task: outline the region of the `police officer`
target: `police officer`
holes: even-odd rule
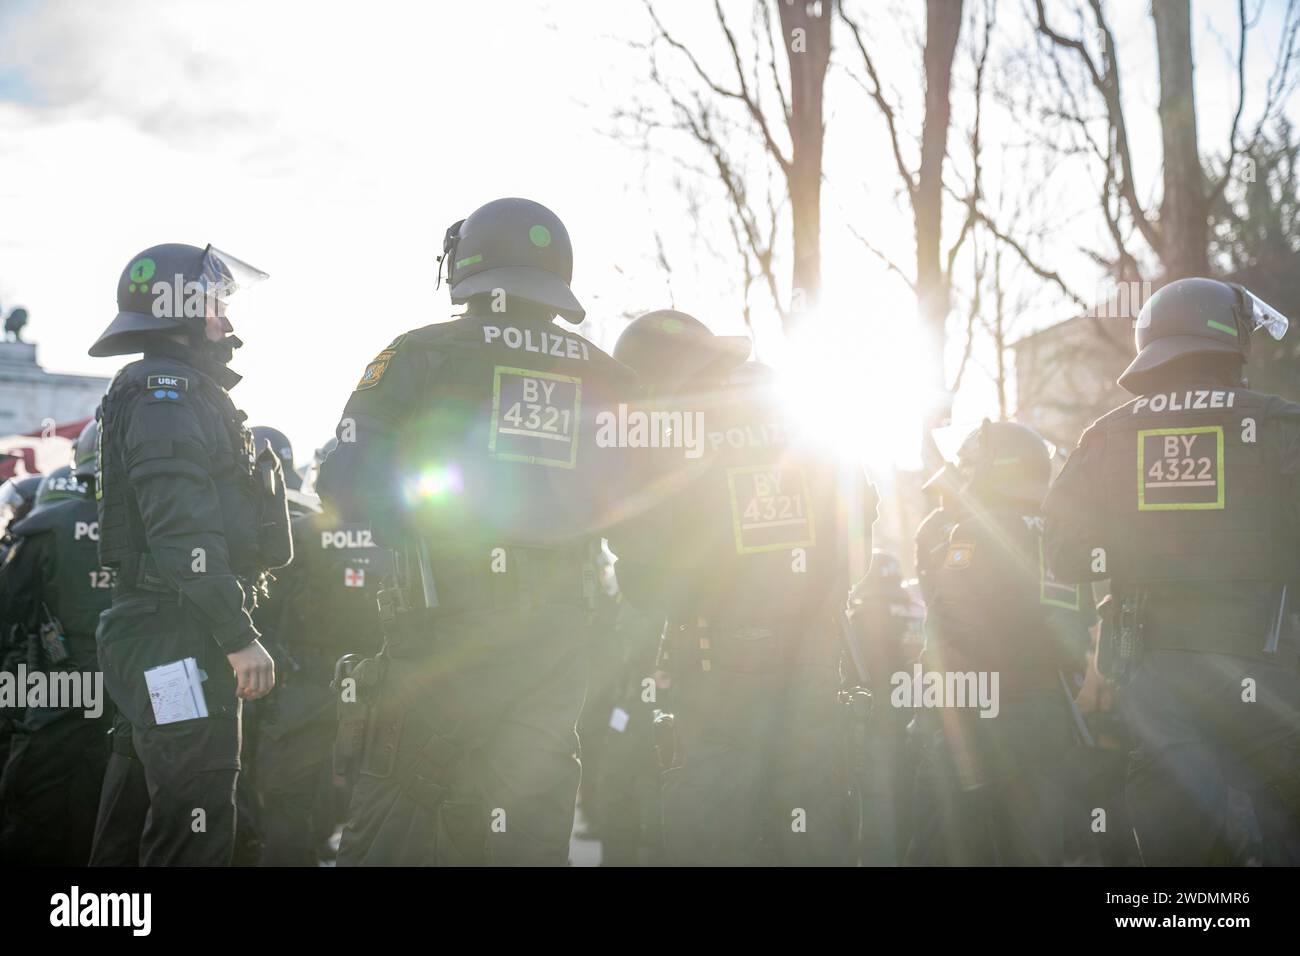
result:
[[[293,491],[300,491],[302,487],[302,479],[295,468],[292,444],[286,435],[278,429],[268,426],[255,426],[250,429],[257,447],[260,448],[267,443],[280,459],[286,487]],[[292,500],[290,506],[293,511]]]
[[[17,539],[12,532],[12,526],[30,513],[41,478],[40,474],[7,479],[0,487],[0,524],[5,530],[0,539],[0,565]],[[0,614],[0,670],[13,673],[26,651],[26,636]],[[9,711],[0,708],[0,768],[8,758],[15,720],[21,716],[20,708]],[[0,798],[0,825],[2,825],[4,804]]]
[[[468,306],[462,317],[400,335],[365,368],[337,430],[338,445],[323,464],[317,489],[343,520],[367,523],[380,545],[399,548],[401,587],[384,597],[391,629],[377,666],[385,678],[374,700],[365,751],[340,852],[339,864],[418,862],[562,864],[566,861],[579,778],[575,729],[584,696],[584,619],[594,594],[593,547],[615,508],[629,501],[621,449],[597,444],[602,413],[613,415],[632,390],[630,373],[586,339],[552,322],[581,323],[585,312],[569,289],[573,253],[564,224],[535,201],[511,198],[492,201],[446,231],[444,252],[452,301]]]
[[[875,705],[870,712],[863,744],[866,776],[861,795],[860,858],[865,865],[901,865],[910,833],[910,810],[914,769],[909,755],[907,728],[913,714],[912,708],[888,706],[892,676],[901,672],[908,674],[924,643],[924,605],[904,588],[901,563],[895,554],[876,549],[867,575],[855,585],[849,597],[848,613],[852,638],[857,643]]]
[[[1241,286],[1200,277],[1173,281],[1155,293],[1141,309],[1135,332],[1138,354],[1118,380],[1136,398],[1097,420],[1081,438],[1046,501],[1048,552],[1054,572],[1065,581],[1109,579],[1111,595],[1098,647],[1099,669],[1122,687],[1122,710],[1137,747],[1130,760],[1126,793],[1143,861],[1148,865],[1203,865],[1220,861],[1229,786],[1250,794],[1261,830],[1266,864],[1300,863],[1300,727],[1294,608],[1300,539],[1296,477],[1300,470],[1300,405],[1248,389],[1242,374],[1254,330],[1263,327],[1280,339],[1287,320]]]
[[[1021,424],[986,421],[963,440],[954,462],[943,469],[944,506],[918,529],[917,565],[926,605],[926,644],[919,668],[890,690],[889,705],[916,707],[925,742],[917,782],[917,821],[907,859],[913,863],[963,865],[1059,865],[1063,855],[1063,787],[1060,763],[1070,741],[1070,703],[1060,670],[1087,631],[1088,615],[1076,587],[1061,585],[1050,578],[1041,556],[1041,505],[1051,474],[1050,452],[1040,436]]]
[[[0,562],[15,539],[11,529],[30,512],[35,502],[36,493],[43,476],[38,474],[7,479],[0,489],[0,523],[5,529],[0,541]]]
[[[292,519],[295,562],[276,576],[264,632],[277,664],[277,687],[267,699],[258,723],[257,775],[264,847],[261,862],[263,866],[317,865],[338,819],[333,758],[338,697],[331,689],[336,664],[345,654],[374,655],[381,649],[382,638],[376,612],[376,595],[392,572],[391,552],[378,547],[366,525],[342,521],[334,514],[303,507]]]
[[[836,710],[844,601],[850,585],[853,548],[864,568],[876,498],[864,475],[847,475],[833,458],[808,445],[773,396],[771,370],[746,361],[748,339],[716,337],[690,314],[666,310],[642,315],[623,332],[614,356],[636,370],[649,393],[652,410],[681,417],[675,428],[684,441],[697,420],[704,428],[695,447],[662,449],[659,500],[644,519],[630,521],[611,536],[625,593],[648,613],[667,618],[661,661],[671,677],[679,765],[664,773],[663,809],[666,858],[672,864],[849,863],[847,783],[837,751]],[[865,531],[856,542],[849,529]]]
[[[631,605],[620,592],[615,564],[606,553],[600,568],[600,584],[606,599],[605,631],[594,635],[594,641],[605,653],[593,652],[593,657],[606,663],[605,673],[599,675],[594,667],[589,687],[603,675],[610,689],[601,706],[594,705],[590,688],[583,716],[585,721],[590,710],[592,732],[603,735],[596,800],[602,866],[656,865],[660,860],[661,835],[660,770],[653,737],[655,711],[666,704],[667,677],[655,669],[664,622],[650,617]],[[583,738],[583,776],[587,777],[587,738]]]
[[[241,379],[227,364],[238,345],[229,311],[239,289],[266,276],[218,249],[166,243],[135,255],[118,281],[118,315],[89,351],[96,356],[145,353],[117,373],[101,404],[97,488],[101,561],[118,572],[111,608],[102,615],[97,634],[100,662],[110,695],[127,720],[151,801],[139,851],[142,865],[229,865],[235,843],[235,787],[240,764],[241,700],[264,696],[274,684],[273,665],[250,618],[267,571],[292,560],[280,459],[267,447],[259,453],[227,391]],[[155,710],[146,671],[190,658],[198,666],[206,717]]]
[[[113,714],[96,674],[95,630],[100,612],[109,606],[113,574],[100,566],[97,553],[98,526],[93,487],[96,424],[87,424],[76,444],[75,467],[61,467],[43,478],[33,511],[14,526],[15,545],[0,569],[0,603],[5,624],[14,624],[28,636],[27,673],[44,672],[50,688],[77,699],[51,699],[43,703],[30,702],[17,726],[11,752],[0,780],[0,796],[6,808],[0,839],[0,857],[13,864],[83,866],[89,853],[101,783],[109,752],[107,732]]]

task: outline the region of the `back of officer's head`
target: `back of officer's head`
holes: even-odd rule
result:
[[[1194,386],[1233,387],[1243,385],[1244,363],[1242,356],[1224,353],[1197,353],[1176,358],[1147,373],[1142,382],[1144,394]]]

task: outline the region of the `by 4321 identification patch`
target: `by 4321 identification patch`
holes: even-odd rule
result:
[[[804,474],[801,468],[779,465],[759,465],[731,468],[727,470],[736,550],[740,555],[815,545],[815,524]]]

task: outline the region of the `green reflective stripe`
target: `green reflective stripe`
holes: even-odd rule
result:
[[[483,257],[479,254],[456,261],[456,268],[458,269],[465,266],[475,264],[481,262]]]
[[[1049,580],[1048,575],[1043,541],[1041,536],[1038,541],[1038,546],[1040,565],[1040,603],[1074,611],[1080,610],[1080,591],[1078,585],[1068,585]],[[1074,597],[1073,602],[1062,601],[1048,596],[1049,587],[1071,592]]]
[[[1207,321],[1207,326],[1214,329],[1231,335],[1235,337],[1238,335],[1237,329],[1233,327],[1223,324],[1211,319]]]

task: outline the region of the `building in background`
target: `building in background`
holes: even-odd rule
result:
[[[74,439],[87,420],[92,416],[110,382],[105,377],[47,372],[38,364],[35,344],[21,341],[0,341],[0,479],[34,470],[46,471],[65,463],[70,448],[69,439]]]

